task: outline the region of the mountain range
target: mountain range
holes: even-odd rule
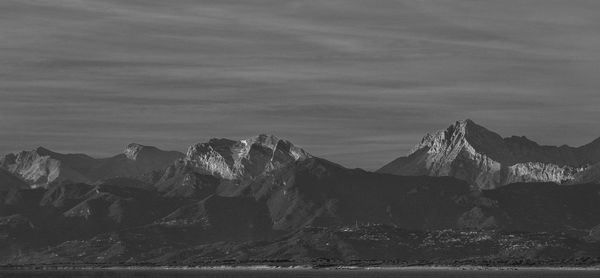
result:
[[[503,138],[469,120],[456,123],[446,130],[425,137],[407,157],[399,158],[376,172],[347,168],[313,155],[290,142],[272,135],[260,135],[242,140],[214,139],[190,146],[185,154],[136,144],[129,144],[123,153],[110,158],[97,159],[81,154],[60,154],[43,148],[6,155],[0,159],[0,262],[6,266],[74,266],[117,265],[186,266],[231,264],[316,265],[402,265],[425,264],[536,265],[591,265],[600,263],[600,187],[596,170],[600,159],[598,140],[579,148],[541,146],[522,137]]]
[[[401,157],[389,163],[376,172],[404,175],[452,176],[468,182],[481,189],[491,189],[516,182],[550,182],[564,185],[596,182],[600,181],[600,138],[586,145],[577,148],[564,145],[559,147],[549,146],[542,146],[525,137],[514,136],[505,138],[469,120],[465,120],[457,122],[446,129],[425,136],[405,157]]]
[[[54,183],[77,182],[94,183],[101,179],[116,177],[133,177],[166,167],[175,160],[184,156],[182,153],[174,151],[163,151],[157,148],[133,143],[127,146],[123,153],[109,158],[96,159],[84,154],[62,154],[54,152],[42,147],[29,151],[8,154],[0,157],[0,168],[11,173],[33,188],[38,187],[47,187]]]

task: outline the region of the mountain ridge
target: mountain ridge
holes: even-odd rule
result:
[[[55,152],[43,147],[37,147],[32,150],[6,154],[0,158],[0,168],[5,170],[20,178],[32,187],[46,187],[53,183],[74,182],[92,183],[101,179],[122,176],[137,176],[153,170],[161,169],[184,154],[173,151],[163,151],[157,148],[132,143],[128,145],[123,153],[107,158],[94,158],[85,154],[64,154]]]
[[[452,176],[465,180],[482,189],[489,189],[515,182],[555,182],[561,184],[586,183],[598,180],[588,178],[597,175],[587,171],[596,171],[600,158],[600,138],[580,147],[571,147],[564,145],[559,147],[551,146],[543,146],[523,136],[502,137],[468,119],[455,122],[446,129],[425,135],[421,141],[410,151],[406,157],[401,157],[383,166],[376,172],[404,175]]]
[[[171,265],[252,264],[331,265],[365,263],[384,260],[396,265],[412,262],[445,263],[474,261],[478,264],[514,265],[529,261],[545,265],[569,260],[586,265],[600,260],[598,229],[600,225],[600,188],[598,184],[559,185],[552,183],[517,183],[489,190],[477,190],[466,181],[450,176],[401,176],[348,168],[311,154],[287,140],[271,135],[259,135],[240,140],[214,139],[191,145],[186,153],[143,175],[100,179],[92,183],[65,181],[38,188],[22,187],[0,188],[0,265],[23,265]],[[474,150],[467,138],[476,146],[498,136],[465,122],[435,136],[429,136],[412,155],[424,158],[429,150],[438,150],[444,155],[467,155],[458,146]],[[113,163],[118,167],[142,162],[156,150],[131,143],[123,153],[86,169],[98,170],[103,163]]]

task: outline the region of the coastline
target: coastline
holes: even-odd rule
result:
[[[233,266],[229,265],[213,266],[75,266],[53,265],[39,265],[35,266],[0,266],[0,272],[23,271],[407,271],[411,272],[424,271],[600,271],[600,265],[594,266],[509,266],[473,266],[469,265],[461,266],[446,266],[442,265],[420,266],[339,266],[318,267],[309,265],[283,266],[263,265],[247,265]]]

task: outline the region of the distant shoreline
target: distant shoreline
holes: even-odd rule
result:
[[[102,270],[109,271],[146,271],[150,270],[169,271],[270,271],[600,271],[600,265],[583,267],[567,266],[562,267],[558,266],[497,266],[443,266],[439,265],[425,266],[335,266],[321,267],[308,265],[286,266],[257,265],[245,266],[231,266],[227,265],[219,266],[199,266],[195,267],[181,266],[75,266],[53,265],[40,265],[38,266],[0,266],[0,272],[11,271],[78,271],[83,270],[98,271]]]

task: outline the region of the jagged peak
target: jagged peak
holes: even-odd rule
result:
[[[53,156],[57,154],[57,153],[50,150],[44,147],[40,146],[39,146],[29,150],[25,150],[15,153],[8,154],[4,157],[13,157],[17,158],[20,157],[24,157],[41,156],[39,157]]]
[[[431,148],[437,145],[443,144],[445,145],[459,142],[460,140],[464,140],[468,134],[474,134],[482,130],[486,130],[486,129],[478,125],[470,119],[463,119],[465,120],[460,120],[453,123],[445,129],[432,133],[427,133],[417,145],[410,151],[408,155],[410,155],[424,148]]]
[[[290,141],[280,139],[276,136],[271,134],[260,134],[240,141],[244,144],[260,144],[260,145],[268,147],[272,149],[275,148],[277,144],[281,141],[289,142]]]
[[[26,156],[37,155],[42,157],[61,158],[62,158],[70,156],[81,156],[90,157],[86,155],[79,153],[66,153],[66,154],[53,151],[47,148],[42,146],[38,146],[28,151],[26,150],[21,151],[17,153],[14,153],[15,156],[19,156],[28,155]]]
[[[460,120],[455,122],[453,125],[454,126],[458,126],[463,128],[463,129],[474,125],[478,125],[472,120],[467,118],[467,119]]]
[[[128,159],[132,160],[136,160],[143,151],[153,150],[157,150],[157,148],[155,147],[142,145],[137,143],[132,143],[128,144],[123,152],[123,153]]]
[[[469,119],[457,121],[444,130],[440,130],[432,134],[428,134],[409,152],[409,156],[420,150],[428,149],[434,152],[446,152],[458,148],[462,148],[467,146],[474,149],[475,151],[503,161],[510,159],[510,155],[503,138],[498,134],[493,132]]]
[[[229,178],[234,178],[247,173],[254,175],[264,170],[268,171],[289,163],[296,161],[303,160],[312,156],[302,149],[293,145],[291,142],[281,139],[273,135],[261,134],[259,135],[236,141],[220,138],[214,138],[205,143],[195,144],[189,147],[186,156],[185,161],[212,174],[216,174],[222,177]]]
[[[301,148],[296,146],[291,142],[287,140],[283,139],[271,134],[260,134],[240,141],[240,143],[248,148],[254,145],[259,145],[265,147],[274,151],[280,148],[291,153],[292,155],[296,156],[295,159],[311,157],[311,155],[307,152]]]
[[[143,145],[136,143],[131,143],[126,146],[127,149],[134,148],[139,148],[144,147]]]
[[[268,134],[261,134],[236,141],[224,138],[211,138],[208,142],[195,144],[189,147],[186,156],[191,157],[200,152],[205,152],[214,151],[222,155],[229,153],[233,150],[239,153],[247,153],[253,145],[258,145],[273,150],[277,148],[279,144],[284,144],[290,148],[302,153],[304,156],[308,157],[309,155],[307,152],[295,146],[290,141],[282,139],[274,135]]]
[[[277,136],[269,134],[261,134],[254,136],[250,137],[237,141],[225,138],[211,138],[208,142],[204,143],[199,143],[195,145],[210,145],[214,147],[217,146],[230,146],[236,144],[236,143],[249,145],[254,144],[258,144],[266,146],[275,146],[280,139]]]
[[[30,155],[47,156],[51,156],[57,154],[57,153],[46,148],[41,146],[38,146],[28,151],[26,150],[21,151],[15,154],[17,156]]]
[[[450,133],[466,135],[479,133],[484,132],[490,132],[489,130],[482,126],[477,124],[473,120],[469,119],[465,119],[463,120],[457,121],[449,127],[448,127],[447,131]]]
[[[486,130],[485,128],[477,124],[473,121],[469,119],[464,120],[460,120],[453,123],[444,130],[440,130],[434,134],[436,135],[440,135],[443,133],[447,138],[459,136],[465,136],[470,133],[478,132],[482,130]]]
[[[187,159],[192,159],[196,155],[200,153],[216,152],[221,155],[225,155],[225,153],[229,151],[232,146],[236,144],[236,141],[224,138],[210,138],[207,142],[199,143],[194,144],[188,147],[186,154]]]
[[[306,156],[309,156],[307,152],[300,148],[295,146],[292,142],[289,141],[270,134],[261,134],[239,141],[247,150],[250,146],[257,145],[270,149],[274,151],[279,147],[285,147],[290,150],[297,150],[301,152]]]

